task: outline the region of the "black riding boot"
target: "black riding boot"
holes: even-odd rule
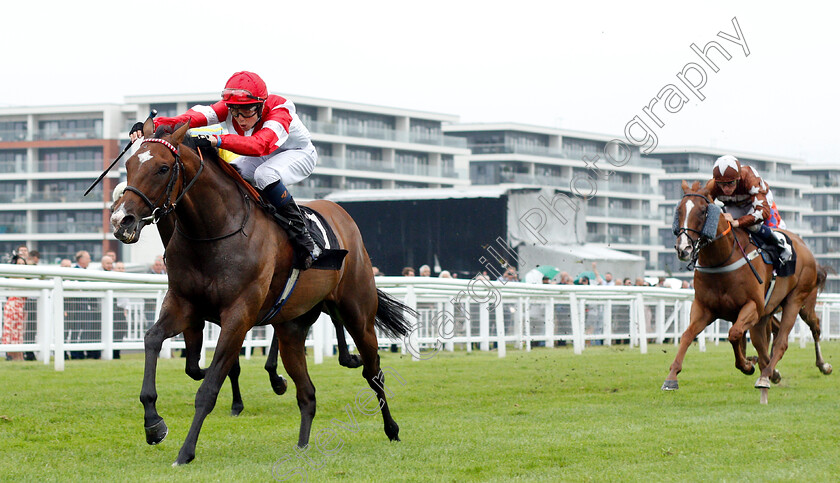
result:
[[[292,266],[301,270],[309,269],[313,262],[320,254],[320,249],[314,242],[306,226],[301,210],[288,192],[284,185],[278,181],[266,187],[263,191],[264,198],[276,208],[276,212],[282,219],[278,218],[293,244],[297,246],[296,255]]]
[[[778,246],[780,250],[780,260],[782,264],[786,263],[790,258],[792,254],[792,250],[783,234],[772,231],[768,226],[762,224],[754,234],[766,244]]]

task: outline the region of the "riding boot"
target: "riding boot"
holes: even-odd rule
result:
[[[300,250],[295,250],[296,254],[301,252],[301,256],[296,255],[293,264],[294,268],[305,270],[311,267],[312,263],[320,255],[321,250],[315,243],[306,227],[302,212],[282,182],[278,181],[267,186],[263,191],[263,195],[276,209],[276,215],[280,215],[278,219],[284,228],[293,244],[297,246]]]
[[[780,256],[780,260],[782,264],[786,263],[792,255],[792,250],[784,235],[781,233],[773,231],[766,225],[762,224],[754,234],[764,242],[767,244],[779,247],[781,251]]]

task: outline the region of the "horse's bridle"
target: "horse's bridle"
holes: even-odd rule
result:
[[[732,229],[731,222],[728,228],[714,238],[710,238],[705,235],[701,231],[686,227],[681,227],[674,232],[677,237],[684,235],[690,240],[692,248],[692,256],[687,268],[692,271],[695,266],[701,250],[727,235]],[[687,193],[682,197],[695,196],[704,199],[707,203],[707,207],[704,213],[704,221],[708,213],[708,208],[713,202],[704,195],[697,193]],[[732,246],[729,256],[722,263],[705,268],[712,268],[721,266],[727,263],[732,256],[735,246],[739,242],[735,236],[735,241]],[[697,234],[696,240],[687,232],[692,232]]]
[[[126,186],[124,190],[133,192],[139,196],[150,209],[152,212],[149,216],[141,219],[141,221],[156,224],[165,216],[174,211],[177,205],[195,183],[204,168],[204,163],[203,156],[200,156],[200,164],[195,176],[186,186],[182,183],[180,192],[174,201],[171,201],[171,195],[175,185],[179,177],[183,173],[184,180],[186,183],[186,172],[177,148],[167,141],[163,139],[155,138],[143,139],[143,143],[150,142],[160,143],[166,147],[173,153],[175,160],[173,167],[164,192],[154,203],[143,193],[138,189],[132,186]],[[163,201],[162,206],[157,205]]]

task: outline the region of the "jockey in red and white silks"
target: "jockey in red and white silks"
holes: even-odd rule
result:
[[[216,147],[241,155],[231,163],[237,166],[245,179],[261,190],[279,180],[286,186],[298,183],[308,177],[314,169],[317,162],[317,153],[311,141],[311,135],[298,116],[293,102],[279,95],[268,95],[263,82],[262,87],[250,86],[254,96],[264,99],[256,124],[246,132],[229,114],[228,101],[223,100],[209,106],[197,105],[180,116],[172,117],[162,117],[154,119],[156,129],[161,125],[172,126],[189,121],[192,128],[222,123],[229,134],[215,136]],[[236,73],[241,77],[250,73]]]

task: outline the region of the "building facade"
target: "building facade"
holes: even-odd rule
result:
[[[152,227],[145,229],[139,245],[125,246],[112,237],[108,220],[111,192],[124,174],[123,163],[86,197],[81,195],[128,142],[128,130],[136,121],[146,118],[153,107],[160,116],[174,116],[197,104],[209,104],[218,99],[218,94],[185,94],[177,95],[128,97],[124,105],[95,105],[0,109],[0,253],[7,253],[23,244],[40,252],[43,263],[55,263],[62,258],[71,258],[79,250],[88,250],[95,261],[107,250],[116,250],[119,258],[132,263],[148,263],[164,249]],[[303,183],[289,188],[298,199],[320,198],[335,190],[383,188],[397,189],[455,187],[469,184],[467,148],[464,140],[443,136],[442,125],[458,121],[457,116],[302,97],[289,97],[296,103],[298,115],[309,129],[319,154],[319,162],[313,174]]]
[[[840,166],[824,164],[822,165],[801,165],[794,167],[793,171],[798,175],[807,176],[810,181],[810,187],[803,191],[804,198],[808,200],[814,210],[804,215],[805,219],[810,225],[812,229],[810,233],[805,233],[803,237],[814,253],[818,263],[830,268],[825,291],[833,293],[840,293]]]

